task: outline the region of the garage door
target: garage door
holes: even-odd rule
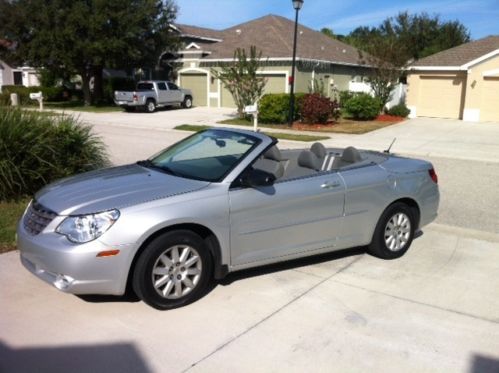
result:
[[[207,74],[197,73],[181,73],[180,76],[180,86],[183,88],[190,89],[193,94],[193,106],[207,106]]]
[[[443,77],[421,76],[417,110],[417,115],[420,116],[457,119],[461,117],[462,97],[464,82],[464,78],[460,77]]]
[[[480,121],[499,121],[499,78],[493,77],[495,78],[485,78],[483,82],[481,99],[480,116]]]
[[[286,85],[286,80],[285,75],[281,74],[264,74],[266,75],[262,75],[267,79],[267,81],[264,92],[267,93],[285,93]]]

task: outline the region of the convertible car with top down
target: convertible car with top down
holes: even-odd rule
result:
[[[22,265],[33,274],[61,291],[76,294],[106,294],[121,295],[130,288],[146,303],[158,309],[172,309],[192,302],[204,294],[210,282],[235,271],[353,247],[366,247],[370,254],[387,260],[401,257],[409,248],[416,232],[436,218],[439,201],[437,176],[430,162],[349,147],[342,149],[325,148],[320,142],[301,150],[278,150],[276,139],[261,133],[243,130],[216,128],[196,133],[173,145],[149,159],[132,164],[89,172],[54,182],[36,193],[18,224],[17,235]]]

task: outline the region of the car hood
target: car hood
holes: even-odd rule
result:
[[[56,213],[60,215],[72,215],[93,213],[113,209],[119,209],[124,207],[194,191],[209,185],[209,182],[200,181],[177,177],[133,164],[89,172],[61,180],[46,186],[35,195],[37,202]]]

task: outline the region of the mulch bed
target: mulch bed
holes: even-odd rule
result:
[[[322,131],[327,132],[332,128],[341,123],[333,121],[329,121],[325,124],[306,124],[298,121],[293,123],[292,129],[302,131]],[[396,123],[404,121],[405,119],[404,117],[394,116],[386,114],[382,114],[372,121],[365,121],[368,122],[372,122],[374,121],[392,123]],[[350,120],[346,119],[345,122],[355,122]],[[361,121],[357,123],[362,123]]]
[[[396,116],[385,114],[380,114],[375,120],[383,122],[393,122],[395,123],[400,122],[405,120],[405,118],[403,117]]]

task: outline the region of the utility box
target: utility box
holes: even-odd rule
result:
[[[11,93],[10,96],[11,105],[13,106],[17,106],[19,105],[18,94],[16,93]]]

